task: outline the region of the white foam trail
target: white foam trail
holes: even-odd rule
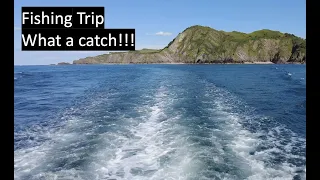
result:
[[[291,142],[283,146],[279,140],[279,135],[286,129],[282,127],[274,128],[267,132],[260,131],[256,134],[243,127],[242,121],[252,118],[245,113],[235,111],[236,106],[242,106],[241,102],[230,93],[216,87],[206,91],[207,100],[210,107],[211,120],[216,122],[217,128],[208,128],[204,126],[190,127],[180,121],[190,122],[190,119],[182,119],[183,115],[175,107],[176,103],[181,103],[175,94],[162,85],[155,94],[154,98],[141,107],[132,110],[139,113],[140,117],[134,118],[119,114],[115,115],[117,122],[104,124],[92,123],[97,119],[87,119],[67,112],[63,117],[65,124],[55,131],[48,131],[45,135],[49,140],[40,145],[15,151],[14,168],[15,179],[26,177],[50,179],[126,179],[130,180],[159,179],[209,179],[214,176],[221,179],[240,179],[252,179],[256,180],[265,179],[292,179],[298,169],[292,164],[285,162],[270,166],[266,162],[273,158],[273,153],[283,153],[294,158],[304,158],[290,153],[297,142],[305,141],[292,134]],[[60,167],[52,169],[51,165],[59,159],[66,159],[77,160],[81,158],[82,148],[89,148],[90,145],[82,146],[72,149],[71,147],[87,141],[87,136],[96,135],[96,139],[99,143],[95,151],[88,152],[89,161],[81,169]],[[90,115],[101,103],[112,106],[112,101],[105,96],[92,99],[91,104],[80,110],[81,114]],[[94,131],[101,126],[107,126],[114,130],[99,134]],[[257,148],[262,144],[275,145],[272,147],[257,152]],[[204,137],[196,134],[197,130],[211,134],[211,137]],[[267,140],[260,140],[261,135],[267,136]],[[201,120],[201,117],[194,117],[193,121]],[[203,142],[209,142],[208,145],[198,145]],[[113,114],[108,113],[103,117],[107,118]],[[304,180],[306,173],[301,173]],[[107,98],[109,103],[103,103]],[[196,130],[194,136],[192,130]],[[208,167],[210,165],[217,168]],[[70,110],[75,111],[80,109]]]
[[[228,137],[230,141],[220,143],[227,147],[231,148],[231,149],[235,155],[234,163],[239,165],[239,167],[244,174],[251,174],[245,178],[249,180],[282,179],[292,180],[295,175],[297,175],[296,171],[305,169],[305,167],[299,168],[292,164],[286,162],[271,166],[265,163],[273,158],[273,153],[281,153],[290,158],[289,156],[293,156],[290,148],[295,143],[303,142],[303,139],[292,139],[290,143],[285,146],[286,152],[278,148],[281,147],[280,142],[281,136],[272,134],[274,131],[279,133],[288,129],[278,127],[273,129],[266,133],[261,131],[256,133],[253,133],[243,127],[241,123],[245,118],[250,119],[247,115],[232,112],[233,106],[238,109],[240,105],[245,105],[243,104],[239,104],[239,101],[231,94],[221,89],[214,87],[215,88],[214,92],[211,91],[212,94],[207,94],[207,96],[212,98],[214,106],[211,110],[216,118],[215,120],[220,122],[224,136]],[[256,151],[258,146],[262,144],[267,144],[271,145],[275,143],[279,145],[257,152]],[[258,139],[262,135],[267,135],[267,140]],[[305,172],[299,175],[305,178]],[[292,136],[295,137],[294,133],[291,132]],[[304,157],[297,156],[299,158],[304,159]],[[250,153],[255,152],[255,155]]]
[[[54,152],[56,148],[56,143],[60,143],[61,147],[64,143],[68,144],[72,142],[72,141],[76,141],[79,136],[78,134],[66,133],[59,133],[55,134],[51,134],[48,136],[53,136],[50,141],[48,141],[44,143],[39,146],[32,147],[25,149],[20,149],[15,151],[14,154],[14,179],[18,179],[22,178],[26,176],[41,176],[41,174],[44,169],[50,158],[51,153],[55,153]]]
[[[105,94],[98,99],[94,99],[83,107],[83,109],[71,108],[67,110],[56,127],[47,127],[47,130],[42,128],[32,129],[34,132],[31,136],[41,136],[48,140],[40,143],[38,142],[34,142],[34,146],[15,150],[14,153],[14,179],[23,179],[26,177],[39,178],[41,177],[50,179],[56,177],[64,179],[68,179],[70,177],[81,179],[81,174],[83,174],[83,170],[69,169],[61,169],[54,172],[50,166],[55,166],[55,162],[60,159],[77,158],[78,154],[82,147],[77,148],[70,152],[63,151],[63,149],[86,141],[86,137],[90,136],[94,132],[90,129],[93,122],[90,120],[84,119],[72,114],[80,110],[84,114],[93,110],[100,104],[108,100],[112,104],[112,99],[107,99],[111,96],[117,94]],[[26,137],[30,135],[25,132]],[[80,130],[86,130],[85,133]]]
[[[100,179],[109,178],[134,180],[153,179],[184,179],[195,170],[194,164],[190,163],[192,159],[192,147],[188,147],[186,143],[187,137],[183,130],[183,127],[179,126],[176,122],[180,119],[180,115],[169,115],[166,111],[175,103],[169,95],[169,92],[163,87],[161,87],[155,96],[155,102],[152,106],[151,103],[141,108],[142,113],[147,115],[141,117],[141,123],[135,127],[128,127],[131,133],[130,137],[118,136],[114,136],[115,149],[110,150],[108,146],[97,154],[97,158],[91,168],[96,174],[96,179]],[[110,134],[106,134],[106,136],[110,136]]]

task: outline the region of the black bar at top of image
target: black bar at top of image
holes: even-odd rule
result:
[[[100,24],[96,28],[96,24],[92,22],[92,17],[95,21],[98,14],[104,18],[104,7],[22,7],[21,20],[22,25],[22,29],[76,29],[74,28],[81,29],[105,29],[105,18],[102,24]],[[41,22],[45,24],[36,24],[34,23],[39,20],[36,19],[42,20],[41,17],[36,17],[36,15],[42,15],[42,13],[49,17],[49,23],[47,18],[43,19],[46,20]],[[83,23],[87,18],[87,23],[80,24],[80,14],[76,14],[79,12],[85,12],[86,14],[81,16]],[[56,15],[63,15],[63,23],[61,23],[60,18],[56,18],[55,14]],[[23,20],[23,12],[28,19],[25,19],[25,23]],[[67,16],[67,15],[72,16],[71,20]],[[71,21],[72,25],[72,26],[68,27]],[[91,15],[87,17],[85,19],[85,15]],[[30,23],[32,18],[33,24]]]
[[[40,33],[42,37],[46,37],[47,41],[49,37],[56,37],[58,34],[61,38],[60,42],[62,46],[44,46],[43,41],[40,46],[37,38],[34,45],[29,44],[26,47],[21,36],[22,47],[22,51],[128,51],[135,50],[135,29],[63,29],[58,31],[54,29],[22,29],[22,36],[24,35],[26,39],[28,35],[32,35],[29,37],[34,37],[35,35],[39,36]],[[94,46],[79,46],[79,39],[82,44],[88,42],[88,37],[94,38],[96,36],[100,37],[100,42],[98,39],[99,46],[95,43]],[[67,37],[72,37],[74,42],[73,46],[66,46],[66,42]],[[107,46],[101,45],[101,38],[106,37],[103,41],[104,44],[107,44]],[[127,40],[125,39],[127,35]],[[110,33],[111,39],[109,36]],[[95,38],[94,42],[96,42]]]

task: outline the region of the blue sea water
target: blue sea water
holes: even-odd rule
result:
[[[260,180],[271,179],[305,179],[306,167],[305,163],[306,123],[306,65],[74,65],[72,66],[15,66],[14,71],[14,173],[15,179],[96,179],[160,180],[244,179]]]

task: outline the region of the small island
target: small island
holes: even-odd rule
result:
[[[72,65],[70,63],[66,62],[61,62],[56,65]]]

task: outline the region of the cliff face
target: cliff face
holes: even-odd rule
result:
[[[218,31],[209,27],[199,26],[192,26],[183,31],[164,48],[160,50],[153,50],[145,49],[137,51],[122,52],[106,54],[93,57],[88,57],[83,59],[75,60],[72,64],[92,64],[115,63],[233,63],[256,62],[291,63],[306,63],[306,40],[295,36],[291,34],[283,33],[277,31],[265,30],[256,31],[248,34],[234,31],[230,32]]]

